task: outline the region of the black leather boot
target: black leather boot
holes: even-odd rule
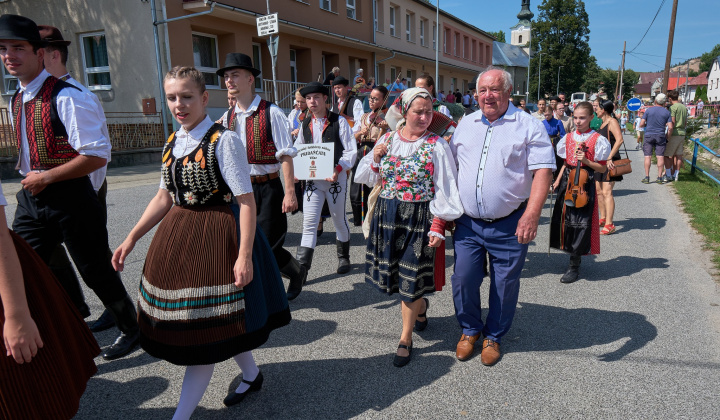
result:
[[[337,249],[337,253],[339,261],[337,271],[338,274],[344,274],[349,272],[351,267],[349,256],[349,248],[350,244],[349,241],[345,242],[337,241],[336,243]]]
[[[296,258],[300,265],[301,265],[305,268],[308,273],[310,269],[312,264],[314,249],[315,248],[311,248],[300,246],[297,249]]]
[[[570,264],[567,270],[561,279],[561,283],[572,283],[578,280],[579,276],[579,268],[581,261],[581,256],[570,256]]]
[[[113,360],[125,356],[134,350],[139,345],[139,328],[137,320],[137,312],[131,299],[126,295],[123,299],[107,306],[108,311],[111,313],[117,326],[121,333],[114,343],[103,351],[103,358],[106,360]]]
[[[111,328],[115,326],[115,322],[113,317],[111,313],[106,308],[99,318],[94,322],[89,324],[89,327],[92,332],[99,332],[104,331]]]
[[[308,270],[295,259],[291,258],[290,260],[280,271],[289,278],[289,283],[287,291],[287,296],[288,300],[293,300],[301,293],[303,285],[306,283]]]

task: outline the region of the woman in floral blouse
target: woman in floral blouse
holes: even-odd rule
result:
[[[399,293],[403,327],[397,352],[392,363],[399,368],[406,365],[411,358],[413,328],[421,332],[429,324],[425,315],[430,302],[423,295],[439,290],[443,282],[437,283],[434,277],[435,252],[444,239],[445,221],[455,220],[463,213],[456,182],[457,171],[447,141],[427,131],[432,120],[433,112],[432,96],[423,88],[412,88],[403,92],[400,105],[403,118],[395,131],[387,134],[378,140],[372,152],[362,160],[354,181],[373,186],[381,181],[382,188],[373,213],[366,251],[366,280],[374,285],[382,292],[389,294]],[[444,276],[444,266],[439,270]]]

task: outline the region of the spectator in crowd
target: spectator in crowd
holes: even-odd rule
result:
[[[440,112],[448,117],[452,118],[451,114],[446,106],[441,104],[439,101],[434,99],[435,92],[434,79],[429,75],[425,75],[418,77],[415,81],[415,87],[423,88],[427,90],[433,97],[433,110]]]
[[[620,121],[620,128],[622,135],[625,135],[626,133],[626,128],[628,120],[628,117],[626,112],[622,112],[621,114]]]
[[[444,91],[441,90],[438,94],[438,100],[442,102],[445,102],[446,97]]]
[[[519,102],[518,107],[520,109],[523,111],[527,112],[526,103],[525,99],[521,99]]]
[[[591,99],[594,112],[593,117],[590,123],[590,129],[594,130],[598,130],[602,124],[602,119],[598,115],[598,110],[600,106],[600,100],[596,95],[592,95]]]
[[[635,119],[634,123],[634,127],[636,134],[637,142],[636,149],[634,150],[639,150],[642,148],[644,137],[644,127],[641,126],[642,117],[643,113],[638,113],[637,117]]]
[[[566,111],[566,105],[562,102],[558,102],[556,107],[555,118],[562,121],[565,132],[569,133],[575,130],[574,118],[567,116]]]
[[[703,98],[699,98],[697,104],[696,103],[697,109],[696,116],[700,118],[702,118],[703,115],[704,103],[702,99]]]
[[[448,94],[446,98],[446,102],[449,103],[455,103],[455,98],[454,94],[451,89]]]
[[[541,121],[545,120],[545,111],[547,102],[544,98],[540,98],[537,104],[538,108],[537,112],[530,114],[534,117]]]
[[[544,117],[543,124],[551,140],[554,149],[559,142],[559,140],[565,136],[566,132],[564,126],[561,121],[555,118],[555,110],[552,104],[546,107]],[[557,155],[555,156],[556,162],[556,169],[553,174],[555,180],[557,176],[560,168],[564,162]]]
[[[366,82],[363,76],[364,72],[363,68],[358,68],[353,80],[353,86],[358,85],[356,84],[361,83],[364,85]]]
[[[468,90],[462,98],[462,103],[465,108],[468,109],[470,108],[470,102],[471,100],[469,91]]]
[[[607,235],[615,232],[615,226],[613,222],[615,209],[615,201],[613,195],[613,190],[615,183],[622,181],[623,177],[621,176],[610,177],[610,170],[614,169],[614,161],[620,160],[619,149],[624,140],[618,123],[612,114],[614,105],[612,101],[607,100],[602,102],[598,112],[599,117],[602,119],[603,123],[597,131],[602,136],[609,140],[611,149],[607,161],[607,171],[603,173],[595,173],[599,220],[599,224],[602,228],[601,235]]]
[[[324,85],[332,85],[333,80],[338,76],[340,72],[340,68],[338,67],[334,67],[331,71],[326,77],[322,83]]]
[[[673,130],[670,134],[664,154],[665,160],[666,175],[664,180],[669,181],[677,181],[683,161],[683,150],[685,141],[688,112],[687,107],[678,100],[679,94],[677,90],[672,90],[668,92],[668,98],[671,104],[670,109],[671,117],[673,125]]]
[[[665,108],[666,98],[666,94],[660,93],[655,98],[654,105],[646,110],[642,118],[641,127],[645,127],[645,133],[643,146],[645,177],[642,182],[646,184],[650,184],[649,174],[652,155],[654,150],[657,160],[658,171],[657,184],[664,184],[663,172],[664,170],[664,154],[667,142],[666,137],[666,131],[672,132],[673,125],[670,111]]]

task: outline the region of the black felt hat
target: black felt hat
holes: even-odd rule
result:
[[[244,69],[250,71],[256,78],[261,72],[253,66],[252,59],[247,55],[240,53],[229,53],[226,55],[225,66],[217,70],[216,73],[219,76],[223,78],[225,71],[236,68]]]
[[[349,85],[349,81],[345,78],[343,76],[339,76],[335,78],[332,83],[333,86],[339,85],[343,85],[347,86]]]
[[[315,93],[320,93],[327,96],[330,94],[326,86],[319,82],[311,82],[301,89],[300,88],[300,93],[303,98],[310,94]]]
[[[72,42],[64,39],[61,32],[58,28],[52,26],[46,25],[40,25],[38,26],[41,39],[47,42],[48,45],[63,46],[68,46]]]
[[[34,21],[25,17],[17,15],[5,14],[0,17],[0,39],[15,40],[19,40],[26,41],[38,44],[43,47],[46,46],[46,42],[41,39],[38,27]]]

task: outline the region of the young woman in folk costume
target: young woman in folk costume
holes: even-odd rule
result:
[[[438,268],[443,277],[435,278],[436,250],[444,240],[445,222],[454,220],[464,213],[457,187],[457,169],[448,145],[445,140],[427,130],[433,118],[432,97],[426,89],[412,88],[402,92],[401,112],[405,120],[396,131],[387,134],[377,141],[372,153],[361,160],[355,179],[370,186],[382,181],[382,189],[373,212],[366,252],[366,281],[376,286],[381,292],[389,294],[398,293],[401,300],[401,311],[403,326],[399,345],[393,361],[394,366],[401,367],[410,362],[413,329],[424,330],[429,322],[425,316],[430,302],[423,296],[440,289],[444,282],[444,263]]]
[[[272,330],[287,324],[291,320],[288,304],[278,267],[270,247],[261,230],[256,228],[256,212],[246,153],[236,133],[212,122],[205,113],[208,98],[202,73],[192,67],[175,67],[166,75],[164,84],[168,107],[182,128],[170,136],[164,148],[160,187],[139,221],[113,255],[113,266],[122,272],[126,258],[140,238],[160,222],[148,251],[141,280],[138,307],[142,346],[147,353],[175,364],[187,366],[180,399],[173,419],[188,419],[199,402],[211,378],[215,364],[233,357],[243,372],[242,384],[224,399],[226,405],[238,404],[249,392],[260,390],[263,378],[250,352],[264,343]]]
[[[388,131],[388,123],[385,121],[383,109],[386,105],[386,101],[389,93],[385,87],[379,86],[373,90],[368,98],[371,110],[371,112],[363,114],[359,123],[353,127],[353,133],[358,145],[357,149],[358,157],[353,168],[351,179],[354,180],[360,160],[367,155],[371,153],[376,141]],[[353,222],[355,226],[361,226],[366,215],[368,198],[371,188],[363,184],[353,181],[351,185],[350,194],[351,205],[353,213]]]
[[[594,173],[603,173],[607,170],[606,161],[611,150],[610,141],[589,127],[593,114],[593,106],[588,102],[581,102],[576,106],[574,113],[575,131],[564,136],[556,146],[557,154],[566,161],[553,185],[553,189],[557,191],[557,197],[552,216],[550,236],[550,246],[570,253],[570,265],[560,281],[564,283],[571,283],[578,280],[581,255],[599,254],[600,247],[598,223],[599,219]],[[570,178],[571,170],[579,168],[580,175],[575,194],[566,195],[570,183],[575,183],[575,177]]]

